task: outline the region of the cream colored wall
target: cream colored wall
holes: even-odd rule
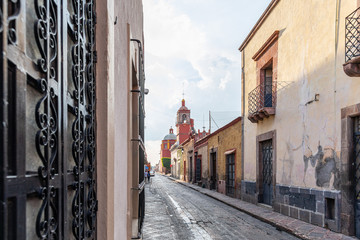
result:
[[[190,156],[193,156],[193,151],[190,155],[189,152],[194,150],[194,141],[192,138],[189,142],[183,145],[184,153],[183,151],[182,160],[183,165],[185,160],[186,162],[186,181],[189,181],[189,175],[190,167],[189,169],[190,160]],[[194,177],[194,167],[193,169],[193,179]],[[194,160],[193,158],[193,163],[191,164],[194,164]],[[184,168],[184,165],[183,166]]]
[[[171,165],[174,166],[176,161],[174,160],[177,159],[177,148],[173,149],[171,151]],[[175,175],[175,169],[173,166],[171,169],[171,173],[174,177]]]
[[[341,1],[339,20],[339,33],[336,32],[336,1],[330,1],[326,4],[321,0],[281,0],[248,44],[243,51],[244,56],[245,96],[256,87],[256,62],[251,58],[275,30],[280,30],[278,42],[278,81],[288,81],[293,82],[289,87],[280,91],[277,96],[276,115],[257,123],[251,123],[248,119],[248,103],[246,97],[244,124],[244,180],[256,180],[256,136],[263,133],[276,129],[277,145],[277,157],[276,182],[282,184],[317,188],[315,176],[315,169],[310,163],[305,173],[304,156],[315,155],[319,144],[323,147],[325,154],[330,155],[334,149],[339,168],[340,146],[340,118],[340,108],[360,102],[360,83],[358,78],[347,77],[341,68],[344,61],[344,35],[345,17],[357,8],[357,1]],[[320,94],[320,101],[307,104],[306,103],[314,98],[315,94]],[[333,188],[334,176],[332,176],[329,188]],[[338,36],[338,44],[335,43]]]
[[[182,149],[178,149],[177,151],[178,167],[179,167],[177,171],[178,171],[177,175],[179,179],[183,179],[184,177],[184,163],[182,155]]]
[[[102,3],[104,4],[96,4],[96,11],[98,16],[96,30],[96,48],[98,52],[98,63],[96,67],[96,79],[97,83],[96,92],[97,99],[96,103],[97,129],[96,133],[97,145],[97,174],[98,204],[99,208],[97,214],[97,239],[114,239],[114,187],[114,123],[112,120],[114,117],[113,113],[114,103],[114,71],[113,73],[114,59],[110,53],[114,51],[114,30],[111,23],[114,15],[113,1],[109,0]],[[126,221],[118,227],[126,234]],[[121,217],[126,219],[126,215],[123,214]],[[126,146],[124,151],[128,152]],[[123,201],[127,202],[126,197]]]
[[[98,180],[97,184],[99,204],[99,208],[97,220],[98,239],[130,239],[132,226],[132,210],[138,206],[132,205],[131,180],[134,176],[130,173],[135,171],[131,162],[132,153],[130,144],[131,126],[131,109],[130,80],[131,76],[130,67],[131,46],[130,37],[140,39],[143,43],[143,12],[141,0],[134,0],[130,1],[124,0],[115,1],[111,0],[97,1],[96,8],[97,14],[96,37],[96,48],[98,55],[98,62],[96,66],[97,88],[97,166]]]
[[[208,146],[206,143],[203,147],[202,145],[197,151],[199,153],[197,154],[202,156],[201,165],[201,174],[202,178],[203,178],[207,179],[209,176],[209,170],[208,165],[209,167],[208,160]]]

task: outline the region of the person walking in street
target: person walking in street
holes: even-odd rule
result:
[[[147,175],[148,179],[149,184],[150,182],[150,176],[151,178],[149,170]]]
[[[148,182],[149,177],[147,176],[149,175],[148,171],[145,171],[144,175],[145,181],[146,182]]]

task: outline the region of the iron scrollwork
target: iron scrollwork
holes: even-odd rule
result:
[[[272,146],[272,142],[270,141],[268,141],[263,143],[263,147],[262,151],[263,157],[263,183],[268,184],[272,184]]]
[[[0,33],[4,32],[3,31],[3,13],[2,15],[3,9],[2,11],[3,5],[1,1],[0,6]]]
[[[37,153],[43,165],[38,168],[38,174],[41,181],[41,187],[38,192],[39,196],[42,200],[42,204],[37,217],[36,224],[36,230],[37,236],[41,239],[53,239],[57,238],[57,229],[58,225],[57,218],[57,210],[54,203],[54,199],[57,191],[51,184],[51,180],[54,178],[56,171],[53,165],[55,160],[58,156],[58,128],[57,124],[58,120],[56,102],[56,95],[53,88],[49,86],[51,81],[56,81],[57,69],[57,3],[53,0],[47,0],[41,5],[38,0],[35,0],[35,7],[37,19],[35,26],[35,36],[37,45],[41,56],[38,60],[37,65],[43,78],[37,79],[39,92],[43,95],[36,105],[35,112],[36,123],[39,130],[37,131],[35,141]]]
[[[94,48],[95,42],[95,25],[94,2],[93,0],[89,0],[86,5],[86,12],[87,20],[86,24],[87,28],[87,37],[88,41],[87,46],[87,56],[86,77],[87,81],[86,85],[87,101],[87,106],[88,114],[86,119],[88,124],[87,133],[87,153],[89,164],[88,169],[89,181],[88,179],[89,189],[87,199],[88,210],[87,215],[87,220],[89,228],[88,235],[92,235],[95,230],[96,220],[97,205],[97,201],[95,187],[95,162],[96,158],[95,147],[96,145],[95,138],[95,78],[94,65],[96,56]]]
[[[21,4],[20,0],[8,0],[8,7],[9,13],[7,21],[8,21],[8,39],[9,43],[14,45],[17,43],[16,26],[16,20],[20,12],[20,8]],[[2,10],[0,14],[2,15]],[[2,30],[2,26],[0,26],[0,27]]]
[[[74,187],[76,192],[72,204],[73,223],[72,227],[74,236],[78,239],[88,238],[93,236],[95,228],[97,205],[95,186],[95,123],[95,88],[94,65],[94,45],[95,37],[94,33],[95,23],[94,4],[93,0],[72,0],[74,13],[71,19],[74,27],[72,36],[75,43],[72,47],[72,78],[74,86],[73,96],[75,105],[75,109],[74,113],[76,118],[73,123],[72,128],[72,136],[73,140],[72,151],[73,158],[76,165],[73,170],[75,177]],[[82,175],[87,177],[81,177]]]

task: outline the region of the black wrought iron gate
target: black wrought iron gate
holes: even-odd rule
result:
[[[96,21],[94,10],[94,0],[2,0],[0,14],[1,51],[3,54],[1,58],[0,111],[0,168],[0,239],[95,239],[97,203],[96,197],[95,122],[95,79],[94,64],[96,60],[94,28]]]
[[[196,157],[195,175],[195,181],[197,182],[201,181],[201,159],[200,157]]]
[[[261,142],[262,150],[262,187],[263,191],[262,198],[264,204],[272,205],[272,193],[273,189],[272,182],[272,171],[273,157],[273,153],[272,140],[266,140],[268,141]]]
[[[226,194],[233,197],[235,194],[235,154],[234,153],[226,155]]]
[[[355,193],[355,224],[356,230],[355,228],[356,233],[356,237],[360,238],[360,117],[356,117],[354,123],[354,158],[354,167],[355,165],[354,172]]]

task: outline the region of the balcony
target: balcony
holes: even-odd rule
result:
[[[273,81],[269,84],[265,84],[263,83],[259,85],[248,94],[248,118],[251,122],[255,123],[271,116],[271,115],[275,115],[277,94],[279,90],[283,89],[291,83],[289,82],[283,82]]]
[[[353,77],[360,77],[360,8],[357,9],[345,18],[345,63],[343,66],[344,71],[348,76]]]

